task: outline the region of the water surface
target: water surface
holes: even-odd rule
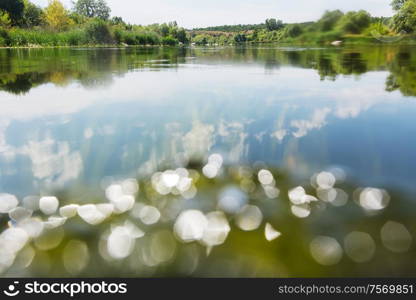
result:
[[[392,188],[411,195],[415,195],[416,111],[416,60],[414,47],[385,45],[372,47],[336,48],[262,47],[234,48],[142,48],[120,49],[114,48],[94,49],[84,48],[62,49],[0,49],[0,192],[14,193],[20,196],[43,193],[64,187],[71,188],[86,186],[97,188],[105,177],[121,178],[134,177],[150,173],[165,166],[183,166],[191,159],[205,159],[210,153],[221,153],[227,164],[265,164],[286,169],[295,177],[306,178],[319,171],[336,167],[343,168],[350,180],[365,186]]]

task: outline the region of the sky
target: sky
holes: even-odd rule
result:
[[[149,1],[137,0],[106,0],[111,8],[113,16],[120,16],[129,23],[145,25],[155,23],[162,23],[176,20],[181,27],[190,28],[229,24],[253,24],[262,23],[267,18],[274,18],[281,19],[286,23],[310,21],[317,20],[325,10],[340,9],[344,11],[365,9],[375,16],[391,16],[390,0],[350,0],[346,1],[334,0],[216,0],[201,1],[191,0],[153,0]],[[48,0],[33,0],[31,1],[42,6],[47,6]],[[72,0],[61,0],[67,7],[71,7]]]

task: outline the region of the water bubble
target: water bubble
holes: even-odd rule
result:
[[[26,231],[21,228],[9,228],[7,229],[1,233],[0,238],[0,247],[2,251],[8,251],[6,252],[16,253],[22,249],[26,244],[29,240],[29,236]]]
[[[85,242],[77,240],[72,240],[68,242],[63,251],[62,257],[64,266],[69,273],[73,275],[77,275],[83,271],[86,267],[90,259],[89,255],[89,251],[88,247]]]
[[[45,251],[49,250],[54,249],[60,245],[64,237],[64,232],[61,227],[57,227],[59,228],[49,230],[45,230],[42,235],[39,236],[34,242],[35,242],[35,246],[40,250]]]
[[[184,242],[189,242],[201,240],[205,230],[208,224],[208,220],[202,212],[197,210],[188,210],[181,213],[178,217],[174,225],[174,231],[177,237]]]
[[[67,218],[61,217],[50,217],[49,216],[48,221],[44,222],[44,227],[47,229],[51,229],[56,228],[61,226],[66,223]]]
[[[39,208],[39,203],[40,197],[38,196],[26,196],[28,197],[24,197],[22,202],[24,207],[28,209],[33,211],[37,211]]]
[[[178,184],[180,177],[175,171],[169,170],[164,172],[163,173],[161,177],[161,178],[164,184],[167,188],[172,188],[176,186]]]
[[[220,169],[221,168],[223,163],[223,159],[221,155],[219,154],[213,154],[209,156],[208,160],[208,164],[213,165],[218,169]]]
[[[250,205],[246,205],[239,211],[236,217],[236,222],[239,228],[245,231],[252,231],[258,229],[261,224],[263,217],[261,210],[256,206]]]
[[[44,228],[44,224],[43,223],[40,219],[36,218],[29,218],[31,219],[26,219],[20,222],[18,226],[24,230],[25,230],[28,235],[32,238],[36,238],[40,236],[42,233]]]
[[[268,242],[269,240],[269,242],[274,240],[281,236],[281,232],[277,231],[270,223],[266,223],[265,228],[265,237]]]
[[[258,179],[261,184],[265,185],[269,185],[274,183],[274,178],[271,172],[267,170],[263,169],[259,171],[258,175]]]
[[[336,182],[336,178],[335,177],[332,173],[328,172],[322,172],[318,174],[316,178],[317,185],[321,188],[325,189],[329,189],[333,187],[334,186]]]
[[[341,260],[343,253],[342,249],[338,241],[331,237],[323,236],[319,236],[314,238],[310,244],[310,251],[312,256],[316,262],[320,264],[325,266],[329,266],[337,264]]]
[[[123,181],[121,184],[122,193],[126,195],[133,195],[137,194],[139,190],[139,186],[136,179],[134,179],[130,178]]]
[[[362,232],[351,232],[345,237],[344,242],[344,246],[346,254],[355,262],[360,263],[366,262],[372,259],[374,255],[376,248],[375,243],[373,239],[369,234]]]
[[[237,187],[231,186],[229,186],[222,190],[219,195],[218,208],[228,213],[234,213],[238,212],[241,208],[243,206],[247,203],[248,199],[247,194]]]
[[[305,190],[303,187],[299,186],[297,187],[292,189],[288,191],[288,196],[291,202],[296,205],[301,204],[305,203],[303,202],[304,198],[303,198],[306,194]]]
[[[90,204],[86,204],[88,205],[83,205],[78,207],[77,212],[80,217],[87,223],[92,225],[96,225],[101,223],[106,219],[106,215],[100,210],[98,209],[96,205]]]
[[[182,193],[188,191],[192,186],[192,179],[187,177],[182,177],[179,181],[176,187]]]
[[[280,192],[281,191],[277,188],[273,186],[268,186],[270,185],[263,187],[266,195],[269,199],[275,199],[279,196]]]
[[[156,264],[163,263],[169,261],[174,257],[176,249],[176,242],[173,236],[170,231],[164,230],[160,230],[155,233],[151,236],[150,245],[150,253],[152,257]]]
[[[9,194],[0,194],[0,213],[7,213],[17,207],[18,203],[18,202],[17,198],[13,195]]]
[[[40,209],[44,214],[49,215],[54,214],[57,210],[59,206],[59,202],[57,198],[55,197],[42,197],[39,201],[39,205]]]
[[[135,199],[134,196],[130,195],[123,195],[113,200],[112,203],[114,206],[114,212],[120,214],[128,211],[132,209],[135,203]]]
[[[386,192],[382,190],[374,188],[367,188],[363,190],[362,190],[359,197],[359,202],[362,207],[367,210],[381,210],[387,207],[389,203],[390,199],[390,198]]]
[[[110,202],[113,202],[124,195],[122,186],[119,184],[111,184],[111,185],[107,187],[105,191],[106,197]]]
[[[207,246],[211,247],[220,245],[224,243],[228,235],[230,228],[228,221],[225,216],[224,212],[215,211],[217,212],[211,212],[206,215],[206,218],[208,222],[202,237],[202,243]]]
[[[122,226],[118,226],[113,229],[108,238],[107,243],[107,249],[110,256],[115,259],[123,259],[129,256],[133,250],[135,241],[130,232],[126,227]]]
[[[307,203],[298,205],[293,205],[292,204],[291,209],[292,214],[299,218],[306,218],[310,215],[311,211],[311,208],[309,204]]]
[[[20,222],[31,217],[33,212],[34,211],[21,207],[17,207],[9,211],[9,217],[16,222]]]
[[[71,218],[76,216],[79,205],[71,204],[72,205],[67,205],[60,208],[59,211],[61,216],[67,218]]]
[[[205,176],[210,179],[214,178],[218,175],[219,171],[219,169],[216,165],[212,164],[208,164],[203,167],[202,171]]]
[[[402,224],[397,222],[392,221],[388,221],[381,229],[381,237],[384,247],[393,252],[402,253],[406,252],[410,249],[412,242],[412,237],[410,233],[406,227]]]
[[[156,207],[150,206],[145,206],[141,208],[139,213],[139,217],[142,223],[147,224],[145,225],[150,225],[154,224],[158,222],[161,216],[160,212]]]
[[[337,190],[333,188],[328,189],[318,188],[316,193],[319,199],[325,202],[332,203],[334,202],[337,196]]]

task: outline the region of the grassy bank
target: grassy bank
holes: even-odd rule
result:
[[[0,46],[5,47],[18,47],[43,46],[47,47],[54,46],[67,46],[110,45],[176,45],[180,44],[179,40],[171,36],[160,36],[157,32],[144,29],[137,29],[127,30],[121,27],[113,27],[103,22],[92,22],[82,27],[60,32],[52,31],[39,28],[35,29],[12,28],[8,29],[0,28]]]

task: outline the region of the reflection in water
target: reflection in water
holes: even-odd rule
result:
[[[409,167],[416,144],[407,138],[416,132],[412,123],[415,104],[397,93],[385,92],[398,90],[405,96],[413,95],[415,61],[412,48],[401,46],[382,46],[368,48],[228,48],[206,49],[202,48],[52,49],[1,50],[0,55],[1,122],[0,127],[0,187],[2,191],[25,194],[39,191],[47,191],[69,185],[97,185],[104,177],[147,174],[166,166],[183,166],[191,160],[204,159],[209,151],[221,151],[227,163],[253,163],[259,161],[283,167],[301,178],[328,166],[343,166],[351,177],[371,185],[389,185],[414,192],[414,176]],[[401,150],[391,148],[392,143]],[[211,167],[207,172],[216,173]]]
[[[156,70],[179,67],[183,64],[193,62],[196,57],[200,62],[209,64],[222,62],[233,63],[242,63],[253,62],[264,65],[266,69],[277,69],[283,66],[293,66],[317,70],[322,79],[335,80],[338,75],[359,75],[370,71],[385,70],[390,72],[386,85],[387,91],[400,90],[405,96],[415,95],[414,88],[414,79],[416,75],[414,52],[411,47],[404,46],[374,47],[335,49],[273,48],[220,48],[215,51],[208,51],[204,49],[192,49],[186,48],[164,49],[153,48],[143,49],[56,49],[4,50],[0,51],[0,90],[16,94],[26,93],[32,88],[41,84],[52,83],[58,86],[64,86],[72,81],[76,81],[85,87],[108,85],[115,74],[122,75],[127,72],[135,70]]]
[[[5,276],[301,276],[414,276],[414,221],[413,210],[415,190],[414,155],[416,148],[414,119],[416,103],[405,96],[415,96],[414,52],[411,47],[382,46],[369,48],[302,49],[298,48],[229,48],[207,49],[168,48],[0,50],[0,272]]]

